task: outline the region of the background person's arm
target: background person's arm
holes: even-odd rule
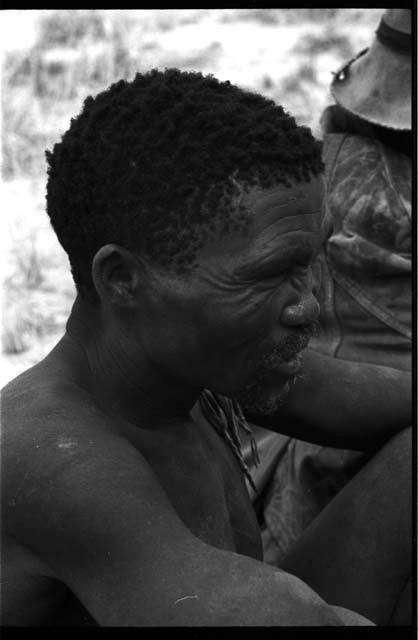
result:
[[[260,426],[307,441],[328,446],[359,450],[373,450],[378,448],[392,436],[412,423],[412,382],[410,373],[387,367],[338,359],[324,355],[308,348],[304,354],[304,361],[302,374],[292,386],[289,395],[277,413],[267,417],[246,411],[247,418]]]

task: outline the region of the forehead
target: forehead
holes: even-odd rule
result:
[[[309,183],[296,183],[289,187],[279,184],[268,189],[253,188],[247,195],[245,203],[252,217],[252,226],[253,238],[269,230],[284,233],[294,231],[300,231],[315,232],[319,230],[322,221],[324,194],[324,185],[323,176],[313,178]]]
[[[211,257],[228,262],[247,263],[262,256],[268,256],[287,251],[291,248],[313,246],[319,241],[324,209],[324,183],[323,176],[313,177],[309,183],[296,183],[289,187],[280,183],[267,189],[254,187],[245,195],[242,202],[251,220],[244,238],[240,233],[228,234],[205,246],[200,257],[205,260]]]

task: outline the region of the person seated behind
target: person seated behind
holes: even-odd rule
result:
[[[407,371],[411,371],[411,173],[412,151],[411,108],[411,11],[406,9],[389,9],[384,12],[371,47],[363,51],[336,73],[330,89],[337,103],[326,108],[321,119],[324,135],[322,156],[325,164],[327,214],[324,249],[315,266],[319,283],[317,295],[321,308],[320,329],[310,342],[310,349],[348,362],[367,362]],[[265,558],[276,564],[315,516],[367,460],[363,454],[324,447],[259,431],[255,439],[261,446],[261,465],[253,474],[259,492],[254,495],[262,524]],[[371,387],[375,384],[372,377],[367,383]]]
[[[310,133],[271,100],[201,74],[155,69],[86,99],[83,110],[48,156],[47,211],[59,240],[68,254],[78,294],[62,339],[44,360],[8,384],[3,392],[3,568],[2,623],[8,625],[196,626],[201,625],[364,625],[391,621],[393,611],[405,611],[405,585],[410,574],[410,390],[393,371],[372,365],[346,373],[335,359],[319,355],[307,365],[306,381],[291,388],[320,309],[312,291],[311,263],[321,239],[323,182],[320,148]],[[372,459],[284,559],[280,570],[263,563],[260,532],[245,483],[237,435],[240,421],[244,426],[248,415],[286,433],[330,444],[353,444],[374,454]],[[353,406],[344,397],[324,390],[324,375],[336,374],[352,383]],[[375,372],[376,389],[386,389],[388,376],[392,376],[391,393],[383,395],[379,407],[363,391],[362,376]],[[289,419],[277,420],[281,399],[288,392]],[[334,407],[344,415],[337,424],[328,411]],[[222,409],[225,398],[234,405],[234,413]],[[363,551],[373,537],[374,551]]]
[[[362,52],[335,75],[331,88],[336,104],[327,108],[321,118],[325,136],[323,156],[327,175],[327,200],[329,220],[329,235],[326,245],[326,269],[320,294],[322,335],[314,347],[343,359],[372,362],[411,371],[411,173],[412,151],[411,111],[411,11],[406,9],[390,9],[385,11],[370,49]]]

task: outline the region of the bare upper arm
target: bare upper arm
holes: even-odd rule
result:
[[[16,539],[31,548],[51,570],[51,575],[65,583],[99,624],[136,626],[151,625],[257,625],[342,624],[340,616],[300,580],[253,559],[209,546],[193,536],[179,517],[146,460],[129,442],[103,425],[61,429],[67,418],[61,416],[57,430],[50,421],[27,445],[20,469],[9,472],[6,490],[7,526]],[[14,456],[8,461],[9,471]]]
[[[187,549],[193,537],[177,515],[151,469],[140,453],[128,441],[106,429],[90,428],[83,435],[80,429],[66,430],[64,436],[61,427],[51,438],[46,434],[53,429],[50,423],[45,425],[44,433],[27,439],[25,451],[8,452],[6,464],[5,501],[7,530],[18,540],[32,549],[51,570],[51,576],[64,582],[103,625],[112,621],[117,612],[122,612],[128,600],[127,593],[135,593],[139,617],[144,605],[144,598],[154,582],[167,584],[167,573],[170,569],[170,557]]]

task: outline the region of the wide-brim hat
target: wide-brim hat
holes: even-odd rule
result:
[[[411,51],[411,9],[389,9],[384,12],[370,48],[364,50],[342,67],[334,76],[331,86],[331,92],[337,103],[354,114],[372,123],[394,129],[410,130],[412,126],[411,84],[412,80]]]

